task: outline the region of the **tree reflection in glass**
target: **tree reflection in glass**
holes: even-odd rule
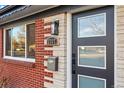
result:
[[[24,26],[17,26],[19,27],[14,27],[12,30],[12,53],[13,51],[12,55],[13,54],[12,56],[17,57],[25,57],[25,30]]]

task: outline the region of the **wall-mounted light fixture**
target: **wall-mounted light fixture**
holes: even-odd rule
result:
[[[58,35],[59,33],[59,20],[54,20],[56,21],[52,22],[51,27],[51,35]]]

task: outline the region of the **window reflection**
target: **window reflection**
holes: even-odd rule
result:
[[[9,30],[6,30],[6,54],[7,56],[11,56],[11,29],[7,29]]]
[[[14,27],[12,30],[12,52],[14,53],[12,53],[14,57],[25,57],[25,31],[24,26],[17,26],[19,27]]]
[[[106,84],[105,86],[105,79],[93,77],[85,76],[81,75],[83,76],[79,76],[78,80],[79,78],[79,88],[105,88]]]
[[[105,20],[105,13],[103,13],[101,14],[93,15],[80,18],[79,17],[78,24],[78,37],[89,37],[100,36],[104,36],[106,34],[105,27],[105,23],[106,25]]]
[[[83,46],[79,47],[79,65],[89,66],[96,67],[105,67],[105,47],[90,47]]]
[[[29,24],[25,26],[26,25],[15,26],[17,27],[12,27],[11,29],[7,29],[6,32],[5,37],[6,41],[5,39],[6,42],[5,43],[6,46],[4,47],[6,47],[5,52],[5,56],[17,57],[26,58],[33,58],[34,60],[35,56],[35,23],[31,24]]]
[[[35,24],[34,23],[32,24],[27,25],[27,57],[30,58],[35,58]]]

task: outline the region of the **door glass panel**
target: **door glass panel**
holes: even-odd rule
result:
[[[100,14],[98,14],[89,16],[83,17],[78,18],[78,37],[83,37],[81,38],[88,37],[92,37],[101,36],[105,36],[106,34],[106,14],[104,13]]]
[[[88,67],[99,68],[105,68],[106,66],[106,47],[104,46],[79,46],[78,49],[79,53],[78,64],[80,66]]]
[[[78,78],[78,87],[81,88],[105,88],[106,86],[106,80],[101,78],[92,77],[83,75],[79,75]]]

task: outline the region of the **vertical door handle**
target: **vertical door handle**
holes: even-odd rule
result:
[[[73,52],[72,57],[72,74],[76,74],[76,63],[75,54]]]

